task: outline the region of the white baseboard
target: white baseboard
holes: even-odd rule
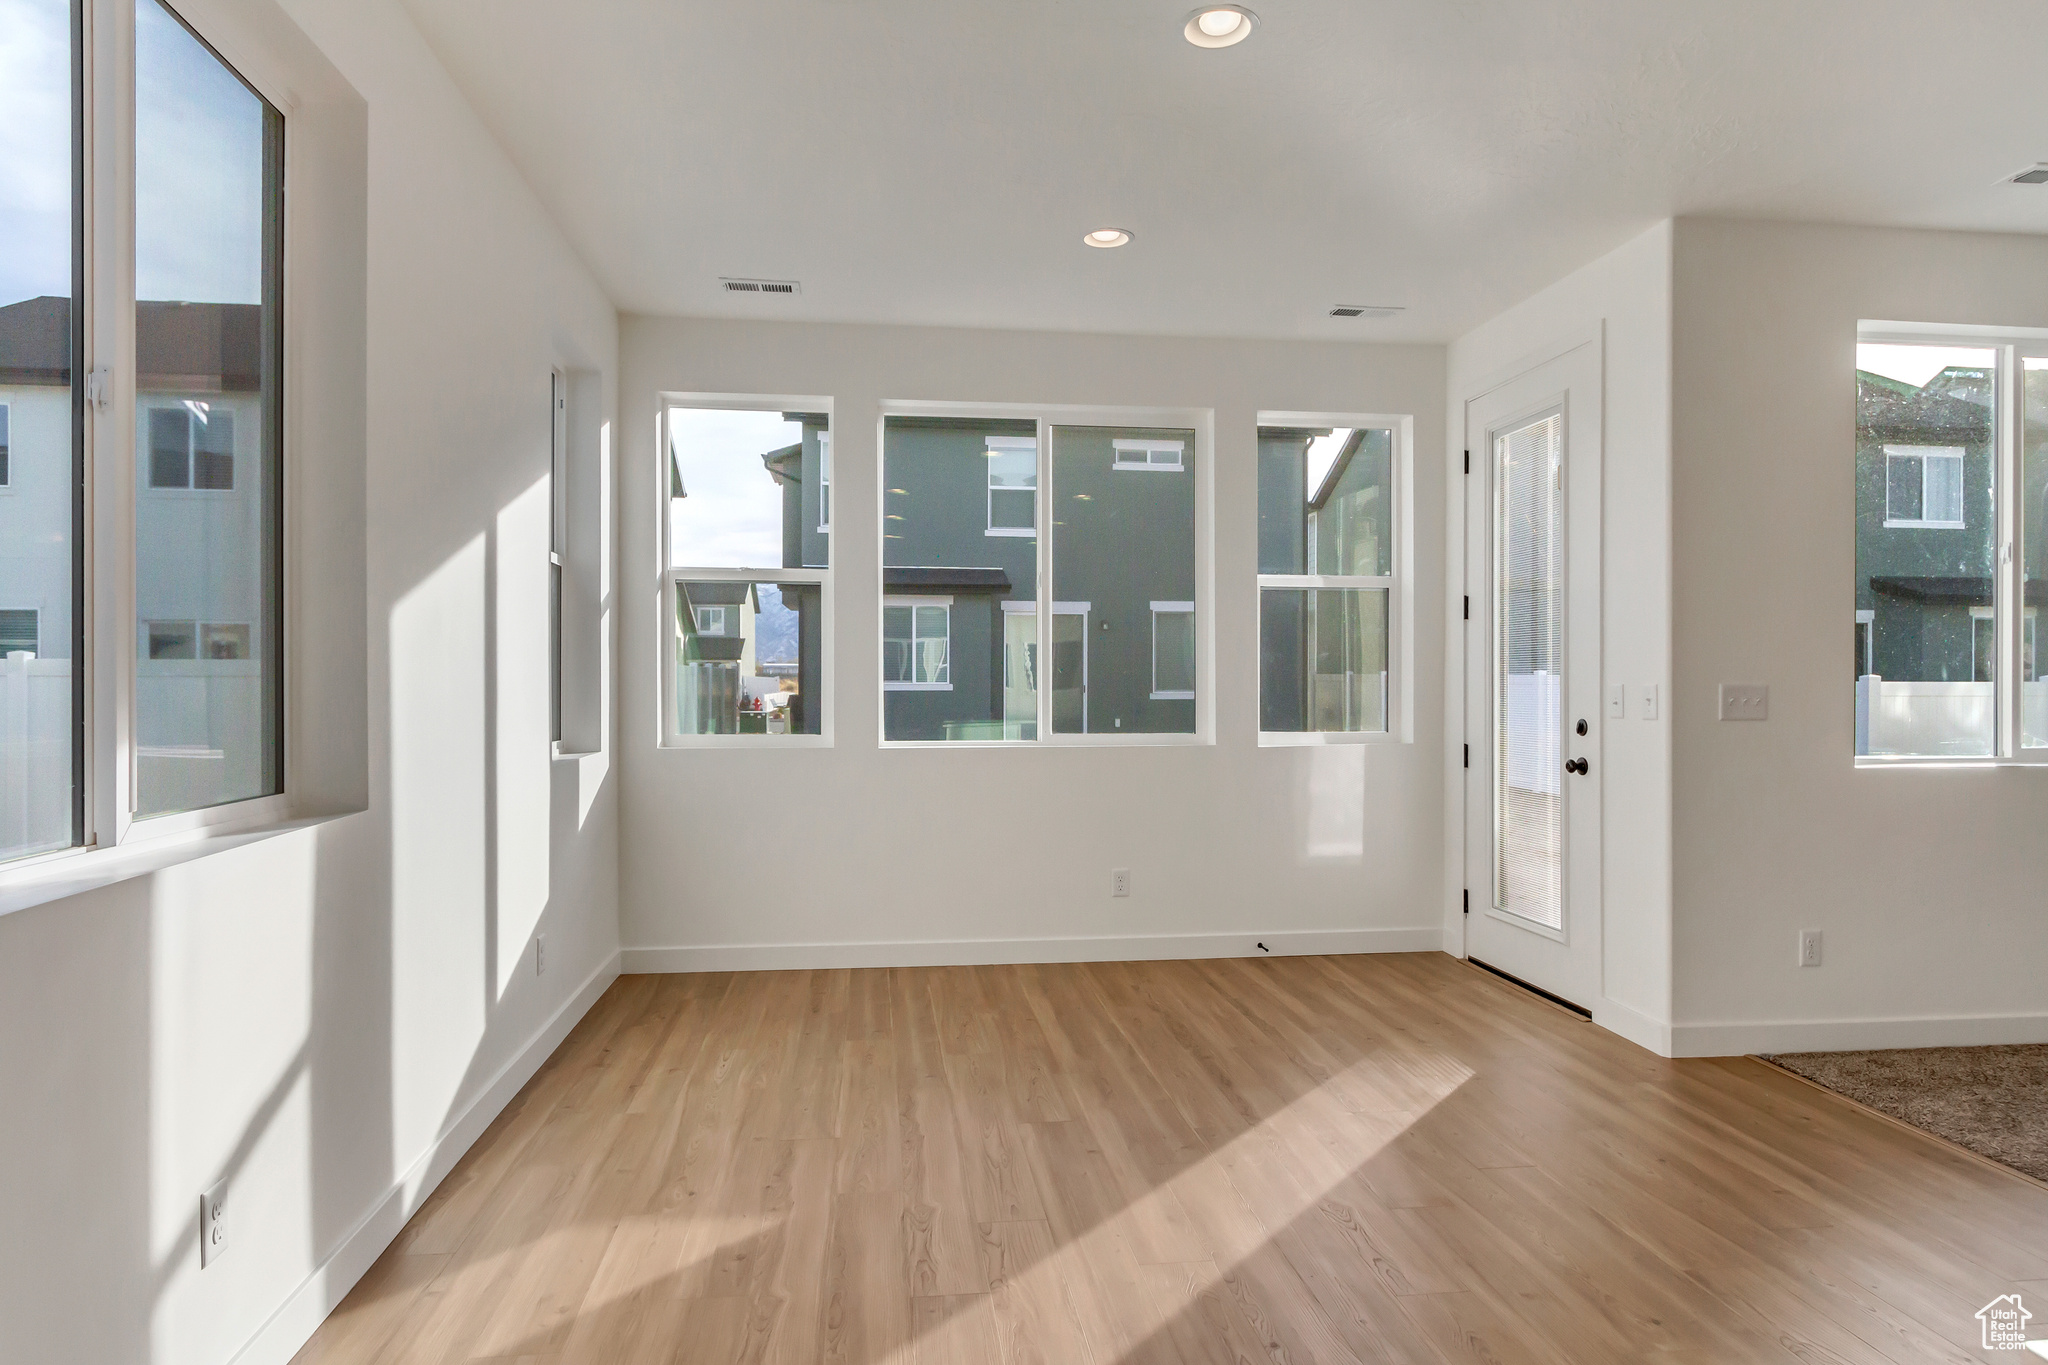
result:
[[[1603,998],[1593,1007],[1593,1019],[1596,1024],[1660,1056],[1672,1057],[1672,1027],[1621,1003]]]
[[[596,970],[490,1080],[432,1144],[391,1187],[237,1353],[230,1365],[286,1365],[388,1246],[434,1189],[620,974],[620,956],[615,953]]]
[[[1439,951],[1443,939],[1441,927],[1015,939],[831,943],[702,945],[624,948],[622,971],[629,973],[671,973],[902,966],[980,965]]]
[[[2048,1042],[2048,1014],[1964,1016],[1738,1023],[1682,1024],[1671,1026],[1672,1049],[1667,1055],[1679,1057],[1731,1056],[1764,1053],[1882,1049]]]

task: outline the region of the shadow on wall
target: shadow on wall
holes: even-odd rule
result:
[[[588,889],[551,884],[575,868],[553,863],[550,846],[576,837],[606,776],[603,765],[556,764],[549,755],[548,490],[544,479],[507,500],[486,525],[395,601],[383,660],[373,639],[370,676],[388,678],[390,748],[371,757],[371,808],[0,920],[0,1009],[11,1022],[0,1060],[0,1161],[11,1225],[61,1229],[0,1250],[0,1360],[225,1361],[298,1289],[304,1264],[320,1267],[395,1189],[408,1214],[449,1163],[422,1162],[577,984],[554,975],[587,967],[574,944],[540,990],[532,950],[552,904]],[[223,1181],[231,1242],[218,1267],[199,1268],[199,1194]]]

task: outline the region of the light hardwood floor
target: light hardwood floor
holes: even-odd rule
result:
[[[1849,1362],[1980,1360],[1975,1312],[1999,1293],[2034,1291],[2048,1325],[2048,1191],[1886,1123],[1754,1060],[1664,1061],[1441,954],[1236,961],[622,977],[485,1135],[297,1359],[301,1365],[734,1361],[1094,1365],[1133,1362]]]

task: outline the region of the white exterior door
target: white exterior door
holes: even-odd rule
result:
[[[1600,345],[1592,340],[1500,384],[1466,403],[1466,668],[1465,673],[1466,955],[1589,1011],[1601,994],[1600,812],[1601,464]]]

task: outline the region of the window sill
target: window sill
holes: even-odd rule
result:
[[[1967,529],[1965,523],[1961,521],[1886,520],[1882,524],[1884,529]]]
[[[2048,750],[2034,750],[2040,757],[2009,757],[1987,756],[1957,757],[1901,755],[1857,755],[1853,765],[1860,770],[1911,769],[2030,769],[2048,771]]]
[[[954,689],[950,683],[928,683],[885,681],[883,685],[884,691],[913,692],[949,692]]]
[[[243,824],[220,824],[131,841],[118,847],[79,849],[50,855],[22,865],[0,869],[0,916],[72,897],[269,838],[311,828],[357,812],[344,812]]]
[[[1035,537],[1037,533],[1036,527],[987,527],[984,535],[991,537]]]
[[[1386,730],[1375,731],[1337,731],[1259,732],[1258,743],[1260,747],[1312,747],[1338,745],[1405,743],[1398,735]]]

